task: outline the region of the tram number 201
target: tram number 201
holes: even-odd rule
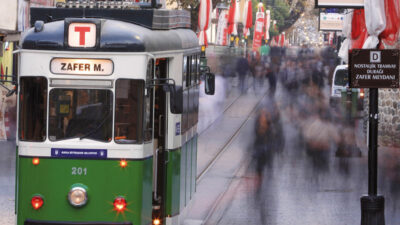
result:
[[[77,167],[72,167],[72,175],[82,175],[86,176],[87,174],[87,168]]]

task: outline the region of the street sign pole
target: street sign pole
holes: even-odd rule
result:
[[[370,101],[369,105],[370,109],[369,122],[370,123],[369,130],[370,128],[369,135],[369,142],[368,163],[369,161],[368,170],[369,170],[368,177],[369,182],[368,191],[368,195],[373,196],[377,196],[377,172],[378,168],[377,164],[377,157],[378,159],[377,152],[378,124],[378,88],[370,88]]]
[[[361,225],[385,225],[384,208],[384,197],[377,194],[377,190],[378,178],[377,180],[378,162],[378,154],[377,156],[378,142],[378,88],[370,88],[369,107],[369,123],[368,162],[368,196],[361,197]]]
[[[371,49],[354,49],[350,54],[349,60],[350,76],[350,86],[353,88],[369,88],[369,114],[368,143],[368,195],[361,197],[361,225],[385,225],[384,208],[385,200],[383,196],[378,194],[378,124],[379,120],[378,107],[378,88],[399,88],[399,76],[400,72],[399,67],[400,55],[400,51],[396,49],[387,50]]]

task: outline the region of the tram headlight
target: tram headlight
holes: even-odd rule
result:
[[[75,207],[80,207],[86,204],[87,200],[87,191],[82,187],[73,187],[68,194],[68,199],[71,205]]]

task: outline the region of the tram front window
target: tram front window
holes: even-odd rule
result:
[[[56,141],[74,138],[84,138],[106,142],[110,142],[112,137],[112,114],[113,96],[111,90],[85,89],[51,89],[49,97],[50,102],[49,105],[49,139],[52,141]]]
[[[43,77],[21,77],[20,88],[20,104],[19,109],[20,113],[19,122],[19,137],[21,141],[45,141],[46,137],[46,129],[47,97],[47,79]]]

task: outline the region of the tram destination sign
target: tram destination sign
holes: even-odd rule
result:
[[[349,69],[350,87],[355,88],[399,88],[399,50],[381,50],[353,49],[349,56],[349,60],[350,64]]]
[[[66,58],[55,58],[51,60],[50,67],[51,72],[55,74],[78,75],[112,75],[114,67],[112,60],[106,59],[88,59]]]

